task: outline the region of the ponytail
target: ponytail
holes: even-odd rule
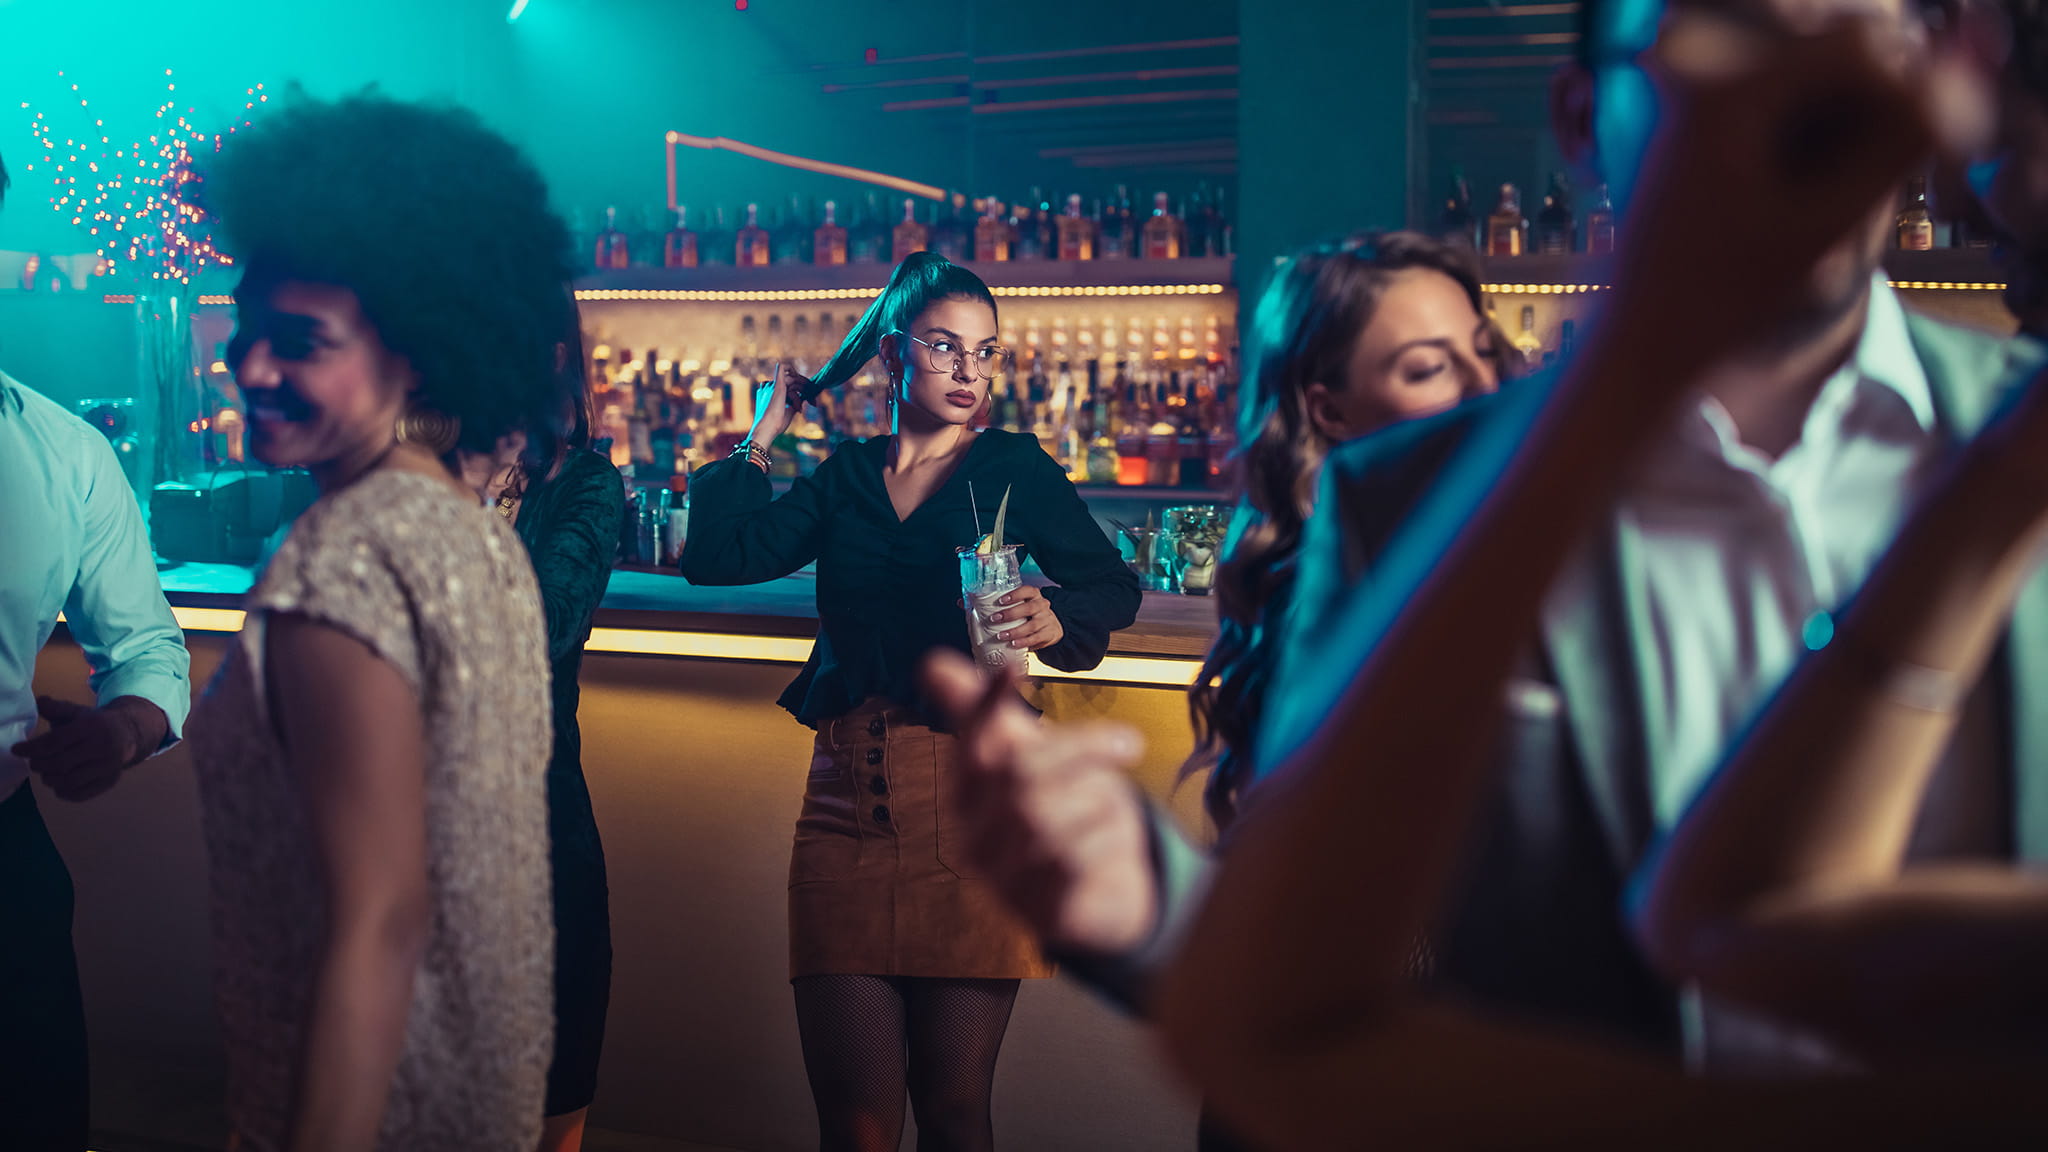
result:
[[[878,354],[883,336],[901,329],[932,304],[945,299],[962,298],[983,301],[993,311],[997,308],[992,294],[977,274],[931,251],[918,251],[897,265],[888,283],[863,314],[831,358],[817,371],[803,400],[848,381]]]

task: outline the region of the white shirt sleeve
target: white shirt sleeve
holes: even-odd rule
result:
[[[169,721],[165,749],[179,739],[190,705],[190,663],[181,630],[163,594],[147,532],[138,504],[110,446],[97,433],[77,438],[86,459],[81,462],[84,519],[78,569],[64,606],[68,628],[83,650],[92,669],[90,683],[100,704],[122,696],[138,696],[157,705]]]

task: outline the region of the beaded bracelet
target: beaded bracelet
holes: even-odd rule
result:
[[[765,474],[771,473],[771,462],[767,452],[753,440],[747,439],[736,445],[730,455],[734,457],[744,456]]]
[[[1954,712],[1965,704],[1975,684],[1951,672],[1882,653],[1862,641],[1852,630],[1835,630],[1831,616],[1818,627],[1809,624],[1810,646],[1843,649],[1838,665],[1892,702],[1912,710],[1937,714]],[[1813,638],[1821,642],[1813,646]]]

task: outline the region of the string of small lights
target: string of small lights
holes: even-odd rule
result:
[[[53,207],[91,237],[105,272],[126,261],[156,280],[188,284],[204,267],[232,264],[232,259],[214,247],[204,228],[205,216],[191,194],[200,180],[194,165],[199,157],[217,152],[228,136],[249,122],[246,117],[222,133],[205,134],[192,124],[193,107],[178,113],[174,70],[166,68],[165,90],[171,96],[155,109],[155,118],[166,122],[160,131],[132,144],[115,146],[101,117],[93,117],[89,99],[79,95],[80,117],[91,117],[91,130],[60,138],[56,122],[24,100],[20,107],[33,112],[30,127],[42,150],[38,159],[50,175]],[[269,98],[261,83],[247,89],[244,112],[252,112]],[[25,164],[26,171],[37,171],[37,159]],[[78,94],[81,85],[72,82],[70,90]]]

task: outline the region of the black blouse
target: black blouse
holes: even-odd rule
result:
[[[809,660],[778,702],[809,726],[845,714],[870,696],[883,697],[936,723],[915,681],[918,662],[934,646],[971,651],[960,595],[957,551],[977,539],[969,486],[986,532],[1007,487],[1011,488],[1004,542],[1018,544],[1058,586],[1045,591],[1065,631],[1061,641],[1034,654],[1061,671],[1085,670],[1102,662],[1111,632],[1133,623],[1141,598],[1139,584],[1063,472],[1030,435],[992,429],[981,432],[945,484],[899,522],[884,483],[887,436],[844,446],[777,500],[765,474],[743,458],[720,461],[697,472],[691,485],[691,519],[679,567],[696,584],[740,585],[777,579],[816,561],[819,634]]]
[[[607,458],[585,449],[568,452],[557,475],[533,481],[524,494],[514,525],[533,562],[544,607],[552,678],[554,748],[548,771],[581,777],[578,718],[580,666],[595,614],[605,594],[617,551],[625,495],[620,474]]]

